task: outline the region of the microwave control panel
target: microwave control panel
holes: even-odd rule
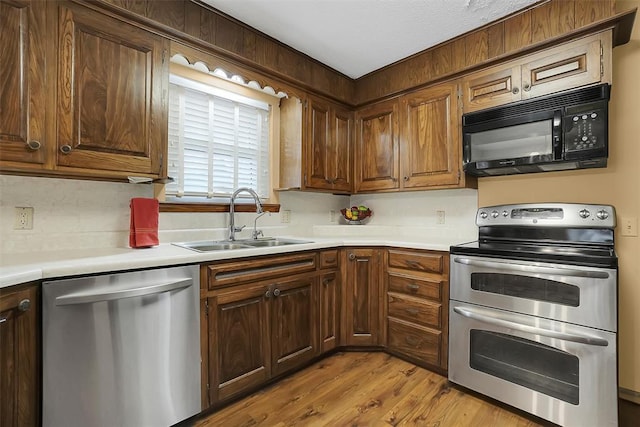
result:
[[[580,152],[606,149],[607,143],[607,108],[599,103],[594,103],[589,105],[583,105],[578,108],[567,108],[564,117],[564,141],[565,145],[564,149],[565,153],[576,152]]]

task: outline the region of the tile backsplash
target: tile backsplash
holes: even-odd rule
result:
[[[129,202],[132,197],[153,197],[153,187],[148,185],[64,179],[0,175],[0,254],[24,253],[34,251],[43,251],[106,247],[128,247]],[[339,210],[347,206],[365,204],[375,212],[368,227],[359,227],[360,233],[398,233],[399,228],[406,235],[422,232],[441,234],[475,235],[474,217],[477,206],[477,192],[473,190],[441,190],[437,191],[340,196],[322,193],[284,192],[280,195],[281,213],[264,214],[256,223],[266,236],[281,235],[295,235],[304,236],[328,234],[342,235]],[[228,213],[161,213],[159,223],[161,243],[190,240],[218,239],[227,238]],[[15,207],[34,207],[33,230],[14,230]],[[249,237],[257,215],[250,213],[239,213],[236,218],[236,225],[248,225],[239,237]],[[436,213],[439,209],[445,211],[445,224],[438,224]],[[289,211],[290,223],[282,223],[283,211]],[[332,223],[331,210],[336,213]]]

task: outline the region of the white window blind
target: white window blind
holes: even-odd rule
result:
[[[270,189],[269,182],[269,104],[251,99],[172,75],[170,84],[168,170],[169,175],[175,181],[165,186],[167,196],[202,198],[230,197],[234,190],[240,187],[249,187],[255,190],[261,198],[268,198]]]

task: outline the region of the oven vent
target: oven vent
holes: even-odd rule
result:
[[[472,125],[479,123],[502,119],[538,111],[554,109],[606,99],[610,100],[610,85],[606,84],[594,86],[538,98],[521,101],[508,105],[466,114],[463,117],[463,125]]]

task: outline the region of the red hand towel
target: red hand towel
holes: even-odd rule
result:
[[[159,244],[158,231],[159,207],[159,203],[157,199],[145,198],[132,198],[130,205],[131,213],[130,218],[130,232],[129,243],[131,248],[149,247]]]

